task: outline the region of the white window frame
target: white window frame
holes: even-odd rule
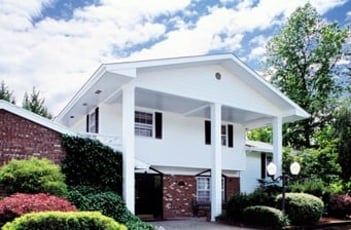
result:
[[[149,137],[153,137],[154,132],[153,128],[154,124],[154,117],[153,113],[149,112],[139,111],[135,111],[135,135],[138,136]]]
[[[228,128],[226,127],[229,127],[225,124],[222,124],[221,127],[221,140],[222,146],[227,146],[228,144]]]
[[[210,203],[211,199],[211,177],[209,176],[200,176],[196,178],[196,198],[197,202],[199,202]],[[225,201],[225,177],[222,176],[221,183],[221,189],[222,197],[222,201]]]

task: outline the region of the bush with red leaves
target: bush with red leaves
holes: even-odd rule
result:
[[[351,196],[348,194],[340,194],[338,195],[334,195],[330,198],[328,210],[329,211],[329,215],[334,217],[345,218],[351,215]]]
[[[0,201],[0,226],[4,225],[6,222],[11,221],[15,218],[27,213],[33,212],[50,211],[77,211],[76,207],[66,200],[62,198],[55,196],[42,193],[36,194],[29,194],[17,193],[1,200]]]

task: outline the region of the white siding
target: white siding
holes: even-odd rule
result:
[[[251,88],[248,84],[244,82],[238,77],[234,75],[219,65],[213,65],[209,66],[193,67],[162,70],[143,72],[138,73],[138,77],[134,80],[137,87],[145,88],[149,89],[196,99],[204,101],[214,102],[238,108],[246,109],[268,114],[275,114],[279,113],[278,108],[268,100]],[[215,72],[220,72],[222,76],[221,80],[217,80],[215,77]]]
[[[242,193],[252,193],[259,185],[257,179],[261,178],[261,156],[259,152],[247,152],[246,157],[246,169],[240,173],[240,185],[241,189],[240,189]]]

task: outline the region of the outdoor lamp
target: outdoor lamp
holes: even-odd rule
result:
[[[275,181],[282,180],[282,212],[286,211],[285,210],[285,188],[287,181],[287,180],[289,177],[289,175],[283,171],[282,175],[277,177],[274,180],[274,177],[277,172],[277,166],[272,162],[270,162],[267,166],[267,172],[270,177]],[[290,171],[291,175],[295,176],[298,175],[301,169],[301,167],[299,163],[297,162],[293,162],[290,166]]]

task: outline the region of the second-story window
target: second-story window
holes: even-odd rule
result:
[[[153,135],[153,114],[151,113],[136,111],[135,114],[135,135],[139,136],[152,137]]]
[[[99,121],[99,108],[96,108],[93,112],[87,115],[87,127],[86,131],[89,132],[94,133],[98,133],[99,129],[98,127]]]

